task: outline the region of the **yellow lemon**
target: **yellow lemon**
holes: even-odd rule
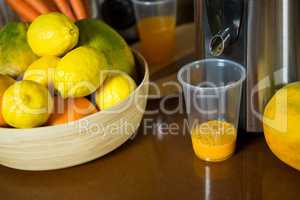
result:
[[[135,81],[128,75],[124,73],[120,72],[119,73],[110,75],[96,93],[96,102],[99,108],[102,110],[108,109],[114,106],[123,101],[130,96],[130,95],[136,88],[137,87]]]
[[[32,63],[25,72],[23,79],[26,80],[30,80],[39,83],[44,86],[47,87],[52,85],[53,83],[54,77],[54,73],[56,66],[57,68],[58,63],[60,60],[58,57],[54,56],[45,56],[43,57],[42,57],[38,60]]]
[[[3,127],[7,125],[3,118],[1,110],[2,106],[2,98],[4,93],[9,86],[15,83],[15,80],[8,76],[4,75],[0,75],[0,126]]]
[[[5,92],[3,96],[2,103],[2,113],[5,120],[10,126],[17,128],[31,128],[40,126],[44,124],[48,119],[53,109],[53,99],[48,90],[43,86],[35,82],[26,80],[24,81],[17,82],[9,87]]]
[[[28,42],[34,53],[40,56],[50,55],[55,56],[60,56],[64,54],[68,51],[75,47],[78,41],[79,35],[79,30],[77,26],[66,16],[62,14],[54,12],[54,13],[45,14],[40,16],[35,19],[29,27],[27,34]]]
[[[89,47],[80,47],[73,50],[64,56],[59,63],[55,71],[54,84],[55,88],[59,91],[62,97],[65,98],[72,97],[70,98],[79,97],[83,97],[91,94],[98,89],[105,79],[106,75],[105,71],[108,69],[108,64],[106,59],[104,55],[99,51],[93,48]]]
[[[300,170],[300,132],[299,134],[300,126],[299,120],[300,118],[300,82],[296,82],[288,85],[277,92],[272,98],[267,105],[265,109],[263,121],[264,129],[264,134],[268,145],[274,154],[280,159],[287,164],[299,170]]]

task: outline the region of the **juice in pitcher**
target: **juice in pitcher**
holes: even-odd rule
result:
[[[141,50],[147,61],[151,64],[165,64],[170,61],[172,57],[175,44],[175,25],[176,21],[174,16],[158,16],[154,17],[149,17],[142,19],[138,22],[138,26],[141,42]]]

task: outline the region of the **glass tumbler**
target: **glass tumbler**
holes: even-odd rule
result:
[[[132,0],[135,9],[135,13],[137,21],[139,34],[141,42],[141,49],[142,53],[145,57],[148,62],[153,65],[158,65],[167,64],[171,59],[173,55],[173,51],[175,47],[175,38],[176,18],[176,14],[177,0]]]

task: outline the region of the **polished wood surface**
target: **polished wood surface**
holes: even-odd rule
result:
[[[15,170],[0,166],[0,195],[2,200],[52,200],[56,199],[79,200],[94,200],[98,199],[113,200],[154,200],[182,199],[195,200],[233,200],[237,199],[254,200],[294,200],[299,199],[300,191],[300,173],[279,161],[269,150],[261,134],[248,134],[240,131],[237,151],[235,155],[225,162],[213,164],[201,161],[194,155],[189,134],[183,134],[185,130],[183,126],[185,118],[184,111],[177,98],[165,100],[149,100],[147,111],[155,109],[162,103],[166,109],[171,110],[178,107],[180,111],[170,114],[165,114],[161,111],[155,114],[147,114],[144,118],[142,125],[134,138],[115,151],[95,161],[79,166],[63,170],[43,172],[28,172]],[[178,131],[174,123],[179,125]]]

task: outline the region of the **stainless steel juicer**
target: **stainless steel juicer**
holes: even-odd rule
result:
[[[265,105],[277,90],[288,83],[300,80],[300,0],[195,0],[195,21],[197,33],[196,50],[197,59],[208,57],[220,57],[234,60],[244,65],[247,70],[247,80],[244,88],[241,121],[241,126],[248,132],[262,132],[262,116]]]

